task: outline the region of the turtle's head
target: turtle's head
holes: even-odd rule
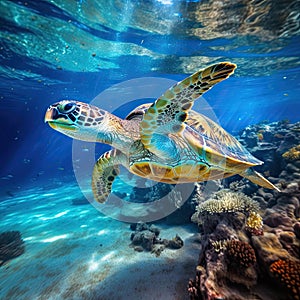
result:
[[[80,102],[71,100],[63,100],[50,106],[47,110],[45,116],[45,121],[54,129],[72,138],[87,141],[92,141],[94,142],[99,140],[99,134],[105,132],[106,125],[107,121],[105,117],[109,112],[102,110],[95,106]]]

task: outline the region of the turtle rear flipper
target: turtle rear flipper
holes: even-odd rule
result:
[[[102,155],[100,157],[96,163],[93,170],[92,179],[92,189],[94,196],[95,200],[100,203],[104,203],[108,197],[111,192],[113,182],[119,173],[119,164],[126,164],[127,158],[123,153],[119,151],[114,149],[106,152]]]
[[[158,152],[159,145],[155,141],[153,137],[154,134],[162,134],[179,133],[183,131],[185,127],[184,123],[192,106],[194,101],[217,83],[229,77],[234,71],[237,65],[227,62],[223,62],[211,66],[195,73],[189,77],[178,83],[169,89],[149,107],[144,115],[140,126],[141,128],[141,141],[147,149],[154,153]]]
[[[259,173],[257,172],[252,168],[249,168],[245,170],[242,172],[238,174],[246,178],[252,182],[258,185],[268,189],[274,189],[279,192],[280,192],[279,188],[278,188],[264,177]]]

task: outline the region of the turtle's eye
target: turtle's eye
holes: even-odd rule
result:
[[[75,109],[76,105],[74,102],[67,102],[69,103],[62,104],[58,106],[58,110],[62,113],[69,113],[73,111]]]

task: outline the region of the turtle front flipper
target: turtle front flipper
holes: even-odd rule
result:
[[[187,119],[188,113],[193,105],[194,101],[208,90],[214,85],[230,76],[234,71],[237,65],[227,62],[222,62],[208,67],[195,73],[172,87],[168,90],[150,106],[144,115],[141,124],[141,140],[143,144],[147,149],[156,154],[159,148],[159,144],[155,143],[154,134],[161,134],[178,133],[182,131],[185,127],[184,121]]]
[[[96,163],[93,170],[92,179],[92,189],[94,196],[95,200],[100,203],[104,203],[108,197],[111,192],[113,182],[119,173],[119,165],[121,164],[126,165],[127,159],[126,155],[119,151],[114,149],[106,152],[102,155],[100,157]]]

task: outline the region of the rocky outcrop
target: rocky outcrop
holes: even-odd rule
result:
[[[172,249],[180,249],[184,244],[183,240],[177,235],[171,240],[159,238],[160,229],[154,225],[149,225],[143,222],[139,222],[135,224],[131,224],[130,228],[135,231],[131,235],[131,245],[134,249],[136,251],[140,252],[145,251],[149,251],[153,253],[158,257],[165,248]]]

